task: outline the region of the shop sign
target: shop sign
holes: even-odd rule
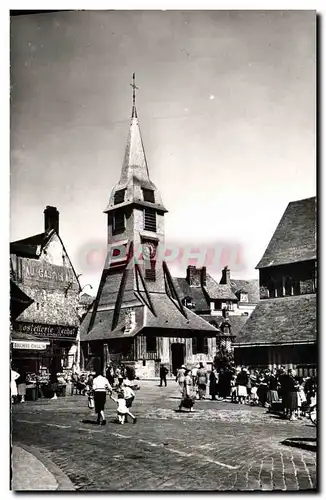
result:
[[[55,325],[47,325],[35,323],[19,323],[13,323],[13,330],[17,332],[31,334],[37,337],[46,338],[65,338],[72,339],[76,338],[77,332],[77,328],[75,327]]]
[[[34,341],[36,342],[18,341],[12,341],[12,345],[13,349],[19,349],[38,350],[45,350],[46,346],[50,344],[49,342],[42,342]]]
[[[43,262],[32,262],[24,260],[22,264],[23,268],[23,275],[25,279],[34,280],[43,282],[66,283],[73,281],[73,275],[72,270],[63,266],[59,266]]]

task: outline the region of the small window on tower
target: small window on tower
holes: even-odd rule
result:
[[[142,190],[143,192],[143,197],[144,201],[148,202],[155,203],[154,191],[152,190],[143,188]]]
[[[114,205],[119,204],[124,202],[125,193],[125,189],[123,189],[115,192],[114,197]]]
[[[144,211],[144,229],[149,231],[156,232],[157,228],[156,227],[156,211],[153,209],[149,208],[145,208]]]
[[[123,212],[116,212],[113,217],[113,234],[116,234],[124,231],[125,229],[125,216]]]
[[[151,261],[150,263],[150,267],[151,268],[147,267],[145,269],[145,279],[149,281],[155,281],[156,279],[155,261]],[[148,264],[146,265],[148,266]]]

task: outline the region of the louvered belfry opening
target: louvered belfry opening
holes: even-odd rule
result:
[[[124,231],[125,229],[125,215],[122,211],[118,211],[114,214],[113,219],[113,234],[116,234]]]
[[[145,208],[144,211],[144,229],[149,231],[156,232],[157,228],[156,221],[156,211],[153,209],[149,208]]]

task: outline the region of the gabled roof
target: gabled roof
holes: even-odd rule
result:
[[[207,273],[206,280],[206,286],[204,286],[204,289],[207,293],[210,299],[235,300],[238,300],[233,291],[230,285],[226,284],[219,284]]]
[[[24,257],[34,258],[38,258],[41,252],[41,251],[51,238],[54,233],[54,230],[49,231],[37,234],[30,237],[15,241],[10,243],[10,253],[13,254]]]
[[[235,295],[242,293],[248,293],[248,304],[256,304],[260,301],[259,286],[259,279],[245,280],[235,280],[231,279],[231,289]]]
[[[202,311],[210,309],[209,304],[203,291],[202,287],[191,287],[188,282],[186,278],[182,278],[176,277],[178,278],[172,278],[179,296],[182,301],[186,297],[191,297],[195,303],[196,310],[202,310]]]
[[[236,342],[244,346],[248,344],[269,344],[304,341],[316,341],[316,294],[308,294],[304,295],[261,300],[254,310],[237,337]]]
[[[231,332],[232,336],[237,336],[242,327],[243,327],[248,320],[248,316],[236,315],[230,315],[227,319],[227,320],[230,324],[231,328]],[[217,316],[208,314],[202,314],[199,316],[205,320],[205,321],[209,322],[213,322],[217,323],[219,329],[220,328],[222,324],[225,320],[225,318],[221,316]],[[237,342],[237,338],[235,341]]]
[[[262,258],[256,267],[258,269],[274,266],[282,265],[316,259],[316,197],[314,197],[291,202],[289,203],[272,237]]]

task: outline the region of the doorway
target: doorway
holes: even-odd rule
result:
[[[185,345],[182,343],[172,343],[171,345],[172,361],[172,371],[175,376],[177,371],[184,363],[185,351]]]

